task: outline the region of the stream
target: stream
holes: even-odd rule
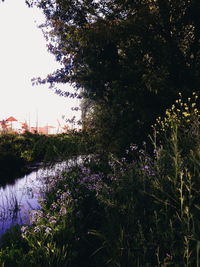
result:
[[[0,187],[0,237],[8,229],[12,226],[16,224],[30,224],[29,215],[31,210],[36,209],[40,209],[40,205],[38,199],[43,198],[48,186],[48,178],[57,175],[55,174],[70,164],[77,162],[77,158],[76,160],[68,160],[67,162],[57,163],[52,167],[41,167],[22,177],[15,179],[13,184],[8,184]]]

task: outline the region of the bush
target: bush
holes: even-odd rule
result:
[[[28,247],[20,262],[18,257],[21,248],[18,244],[12,247],[16,260],[12,265],[23,266],[24,259],[34,266],[62,266],[79,267],[83,266],[94,267],[105,266],[114,267],[119,266],[123,267],[142,266],[198,266],[200,261],[200,229],[199,225],[200,211],[199,199],[200,185],[200,133],[199,122],[200,116],[198,95],[194,94],[192,98],[185,102],[180,99],[172,108],[166,111],[166,117],[158,120],[154,128],[154,135],[152,139],[154,146],[154,155],[148,155],[145,149],[140,149],[135,145],[131,145],[130,149],[126,151],[127,158],[118,159],[108,154],[106,163],[94,157],[75,167],[69,167],[59,175],[52,178],[40,211],[34,211],[32,217],[32,226],[22,226],[22,235]],[[0,252],[4,260],[5,266],[9,266],[10,260],[14,258],[6,248]]]

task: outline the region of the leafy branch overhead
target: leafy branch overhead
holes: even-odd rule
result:
[[[196,0],[178,0],[174,1],[166,0],[141,0],[135,1],[125,0],[104,0],[100,1],[88,0],[59,0],[55,1],[49,0],[30,0],[28,5],[35,5],[42,9],[46,17],[46,24],[42,26],[48,41],[48,50],[55,55],[56,59],[62,64],[63,67],[39,82],[49,82],[52,86],[57,83],[71,83],[84,96],[103,106],[109,106],[116,118],[111,123],[112,127],[120,129],[127,126],[127,120],[123,114],[128,114],[128,121],[131,117],[132,126],[128,126],[128,133],[132,132],[139,128],[145,131],[158,115],[162,115],[165,109],[169,107],[175,100],[179,91],[188,97],[193,91],[198,89],[200,82],[200,67],[199,63],[200,53],[199,45],[200,29],[200,20],[198,15],[200,10],[200,3]]]

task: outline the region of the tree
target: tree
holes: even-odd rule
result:
[[[94,116],[95,120],[100,120],[98,124],[105,132],[105,126],[110,134],[110,141],[122,149],[135,140],[142,141],[149,130],[149,127],[157,116],[162,114],[175,100],[179,92],[186,96],[190,95],[191,91],[198,89],[200,82],[200,51],[199,47],[200,41],[200,20],[198,15],[200,10],[200,3],[196,0],[103,0],[99,1],[89,0],[35,0],[30,3],[42,8],[47,19],[46,28],[46,36],[49,40],[49,49],[64,66],[39,82],[48,82],[52,85],[59,82],[63,83],[70,82],[83,96],[92,100],[102,110]],[[108,118],[109,122],[104,125],[105,118],[102,113],[113,115]],[[104,121],[100,121],[103,116]]]

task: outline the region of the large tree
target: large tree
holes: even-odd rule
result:
[[[49,39],[49,49],[63,65],[62,69],[56,71],[40,82],[48,82],[52,84],[59,82],[64,83],[69,82],[81,91],[82,95],[92,100],[97,106],[93,110],[95,120],[93,125],[102,138],[109,140],[105,146],[118,147],[123,148],[135,140],[143,139],[155,117],[163,113],[166,108],[173,103],[180,91],[187,96],[194,90],[198,90],[200,82],[200,2],[196,0],[83,0],[35,0],[28,2],[42,8],[47,19],[46,28],[46,35]]]

